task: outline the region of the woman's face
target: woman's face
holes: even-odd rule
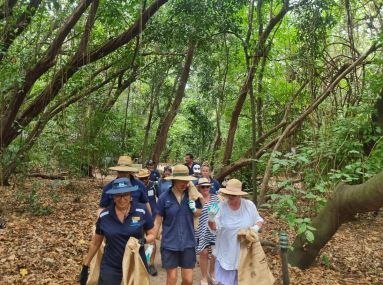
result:
[[[131,201],[131,192],[127,193],[115,194],[113,197],[113,199],[117,207],[123,209],[128,208]]]
[[[240,204],[240,196],[236,195],[229,195],[225,194],[225,198],[226,197],[229,204],[234,206],[238,205],[239,202]]]
[[[170,170],[166,170],[163,172],[163,176],[166,177],[171,176],[172,172]]]
[[[201,173],[203,177],[208,178],[210,177],[210,170],[208,166],[203,166],[201,170]]]
[[[206,198],[209,194],[210,186],[198,186],[198,188],[200,192],[203,196],[204,197]]]
[[[184,190],[186,189],[189,182],[189,181],[178,180],[174,180],[173,182],[173,186],[177,189],[180,190]]]

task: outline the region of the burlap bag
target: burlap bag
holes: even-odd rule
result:
[[[251,284],[262,285],[272,285],[275,280],[269,268],[267,263],[265,254],[260,243],[259,237],[253,230],[249,229],[241,229],[238,233],[238,237],[240,244],[240,253],[238,271],[238,285],[247,285]]]
[[[124,256],[122,261],[123,277],[121,285],[150,285],[149,275],[141,258],[139,253],[140,245],[137,239],[133,237],[130,237],[125,248]],[[99,280],[101,259],[102,259],[105,244],[103,243],[92,260],[90,266],[90,273],[88,278],[87,285],[97,285]]]
[[[137,239],[133,237],[130,237],[127,243],[122,263],[123,272],[123,276],[122,285],[146,285],[150,284],[149,276],[144,264],[141,258],[139,253],[140,245]]]
[[[87,283],[85,284],[90,285],[97,285],[98,283],[100,272],[100,268],[102,257],[104,252],[105,242],[103,241],[102,245],[101,245],[96,254],[93,258],[90,264],[90,271]]]
[[[199,199],[203,207],[204,202],[202,194],[200,193],[193,183],[194,182],[189,182],[188,187],[189,185],[189,199],[196,201],[198,199]],[[194,229],[197,229],[199,224],[199,217],[194,217]]]

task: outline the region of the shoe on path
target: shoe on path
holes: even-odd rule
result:
[[[154,265],[150,265],[148,269],[148,273],[152,276],[157,276],[158,273],[156,267]]]

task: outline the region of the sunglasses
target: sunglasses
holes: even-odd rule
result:
[[[200,188],[210,188],[210,186],[200,186]]]

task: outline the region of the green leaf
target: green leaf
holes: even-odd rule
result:
[[[308,242],[312,243],[313,242],[315,238],[313,232],[308,230],[305,232],[305,236]]]

